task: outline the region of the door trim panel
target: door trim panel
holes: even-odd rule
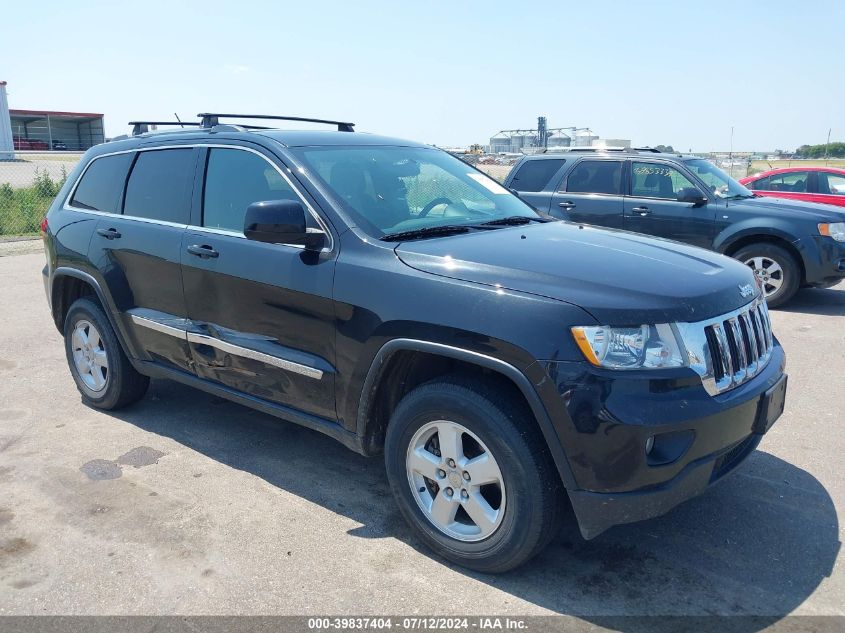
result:
[[[318,380],[322,378],[324,372],[319,369],[244,347],[210,336],[193,332],[186,332],[188,342],[200,345],[208,345],[227,353],[247,358],[277,367],[281,369],[302,375]]]
[[[325,372],[321,369],[231,343],[215,337],[166,324],[160,321],[136,314],[129,314],[133,323],[140,326],[199,345],[208,345],[226,353],[250,359],[317,380],[321,380]],[[188,325],[188,320],[182,320]]]

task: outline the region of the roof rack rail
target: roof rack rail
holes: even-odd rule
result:
[[[568,151],[573,152],[624,152],[629,150],[619,147],[595,147],[592,146],[588,147],[570,147]]]
[[[219,118],[236,118],[259,119],[281,120],[306,122],[336,125],[338,130],[344,132],[353,132],[355,123],[303,117],[250,114],[200,113],[197,116],[201,117],[202,121],[199,125],[204,128],[211,128],[219,124]],[[263,129],[253,126],[244,126],[243,127],[249,129]]]
[[[644,147],[636,147],[632,148],[634,151],[643,152],[657,153],[661,153],[659,149],[654,148],[646,146]]]
[[[201,123],[195,122],[169,121],[131,121],[127,124],[133,126],[132,136],[137,136],[141,134],[149,132],[149,126],[153,125],[158,126],[179,126],[183,127],[188,126],[198,127]]]

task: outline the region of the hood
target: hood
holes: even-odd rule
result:
[[[841,222],[845,221],[845,212],[841,207],[825,204],[808,202],[791,199],[761,196],[754,198],[747,198],[727,201],[728,208],[737,206],[772,215],[786,217],[793,217],[797,214],[806,219],[814,219],[818,221]]]
[[[589,312],[603,325],[638,325],[644,323],[697,321],[737,309],[751,301],[747,286],[757,295],[758,289],[750,269],[737,261],[710,251],[638,234],[561,222],[545,223],[475,232],[447,237],[399,243],[395,251],[402,262],[418,270],[451,278],[544,296],[579,306]]]

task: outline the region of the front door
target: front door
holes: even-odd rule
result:
[[[671,164],[647,161],[631,161],[630,190],[624,201],[625,230],[671,239],[706,248],[711,248],[714,228],[715,206],[712,202],[699,206],[677,200],[682,190],[692,188],[703,198],[708,198],[688,176]]]
[[[321,252],[306,251],[297,246],[248,241],[243,234],[245,209],[253,202],[286,199],[295,200],[312,209],[270,157],[253,150],[231,147],[214,147],[204,150],[201,160],[206,167],[197,213],[183,239],[181,261],[189,321],[188,339],[198,375],[249,395],[329,419],[335,419],[334,384],[335,319],[332,296],[332,284],[337,250],[330,245]],[[318,228],[318,220],[311,216],[312,228]]]
[[[101,216],[89,247],[89,257],[105,281],[118,310],[125,330],[132,337],[132,347],[141,354],[143,360],[152,361],[187,371],[191,370],[190,354],[185,335],[186,309],[181,276],[181,242],[189,219],[191,194],[198,151],[191,147],[134,152],[102,157],[93,162],[80,182],[72,204],[94,206],[83,201],[87,178],[97,176],[97,170],[111,171],[109,160],[119,173],[111,175],[111,182],[119,184],[123,212]],[[127,182],[125,171],[132,165]],[[126,164],[118,170],[118,162]]]
[[[575,165],[564,178],[557,192],[553,195],[549,213],[554,216],[574,222],[614,228],[623,228],[623,199],[622,195],[623,173],[623,161],[610,159],[591,159],[583,159]]]

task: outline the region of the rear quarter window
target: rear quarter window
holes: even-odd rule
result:
[[[541,160],[526,160],[513,176],[510,187],[518,191],[529,192],[537,192],[545,190],[550,180],[565,163],[565,159],[543,159]]]
[[[134,155],[132,152],[102,157],[93,160],[83,174],[73,194],[70,205],[79,209],[89,210],[112,213],[119,213],[119,204],[128,171]]]

